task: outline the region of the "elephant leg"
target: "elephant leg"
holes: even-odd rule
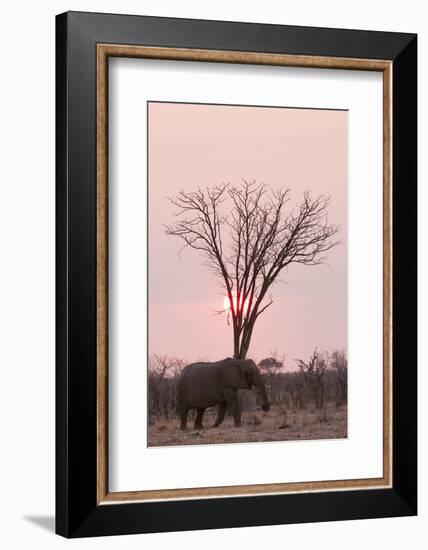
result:
[[[227,409],[227,403],[228,402],[224,401],[219,403],[219,405],[217,418],[213,426],[213,427],[217,427],[220,426],[224,419],[225,414]]]
[[[198,408],[197,410],[197,414],[194,425],[194,429],[202,429],[203,427],[202,423],[203,415],[205,411],[205,408]]]
[[[232,411],[233,413],[235,426],[237,427],[241,426],[241,416],[239,403],[237,398],[236,396],[232,404]]]
[[[183,408],[180,412],[180,430],[186,430],[187,425],[187,421],[188,409]]]
[[[237,390],[230,388],[225,394],[226,399],[229,406],[233,414],[235,426],[237,427],[241,426],[241,417],[239,404],[238,399]]]

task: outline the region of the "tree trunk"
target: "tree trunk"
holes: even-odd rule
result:
[[[251,322],[251,324],[248,324],[244,329],[242,333],[242,336],[239,348],[239,354],[238,358],[243,359],[245,359],[248,352],[249,347],[252,335],[252,333],[254,326],[254,322]]]
[[[233,327],[233,332],[234,348],[233,357],[234,359],[238,359],[240,358],[239,341],[239,331],[235,323]]]

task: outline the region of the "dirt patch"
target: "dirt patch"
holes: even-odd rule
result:
[[[347,438],[347,406],[336,407],[333,403],[321,410],[309,409],[287,410],[278,406],[273,406],[269,412],[257,411],[250,411],[242,413],[242,427],[235,427],[232,418],[227,417],[219,428],[212,428],[216,417],[216,409],[207,411],[204,416],[204,430],[193,430],[193,418],[188,419],[188,427],[186,431],[180,431],[178,417],[168,420],[156,419],[148,427],[149,446],[167,446],[236,443],[251,442],[304,440]]]

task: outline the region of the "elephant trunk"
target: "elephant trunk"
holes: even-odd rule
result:
[[[264,382],[259,372],[256,372],[254,378],[254,384],[258,389],[260,392],[263,402],[262,409],[267,412],[270,408],[270,406]]]

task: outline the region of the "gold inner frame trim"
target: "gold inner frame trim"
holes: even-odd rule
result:
[[[286,493],[384,488],[392,486],[392,73],[393,65],[391,61],[331,57],[175,48],[98,44],[97,49],[97,364],[97,503],[102,506],[111,503],[197,498],[207,498]],[[383,72],[383,476],[379,478],[264,484],[233,486],[120,492],[109,492],[108,485],[108,61],[109,57],[119,57],[228,63],[373,71]]]

